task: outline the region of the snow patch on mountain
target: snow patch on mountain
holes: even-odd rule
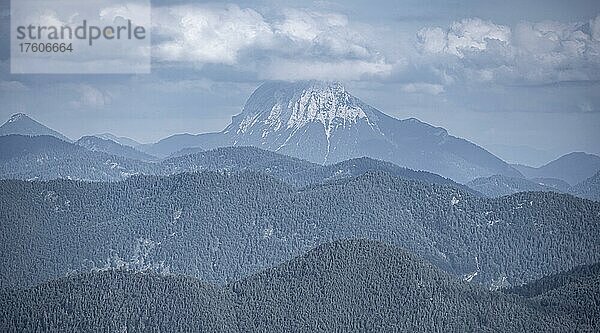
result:
[[[23,113],[18,113],[13,115],[8,119],[7,123],[12,123],[18,121],[23,118],[26,117],[28,117]]]
[[[246,105],[242,113],[242,118],[237,127],[236,134],[250,133],[255,126],[259,125],[263,127],[262,138],[266,137],[269,133],[278,132],[284,130],[296,131],[308,124],[316,122],[322,124],[326,137],[330,138],[333,131],[339,127],[345,127],[354,124],[360,119],[364,119],[374,126],[358,99],[349,94],[341,83],[337,82],[329,83],[312,81],[293,84],[291,88],[270,96],[266,96],[265,99],[259,98],[258,103]]]

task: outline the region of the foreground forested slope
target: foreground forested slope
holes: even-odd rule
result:
[[[566,195],[531,192],[494,199],[479,198],[451,186],[403,180],[385,173],[377,172],[298,189],[269,176],[250,172],[232,173],[203,172],[165,177],[137,176],[121,182],[100,183],[60,180],[46,182],[0,181],[0,261],[5,269],[0,281],[2,286],[29,286],[70,273],[108,267],[150,268],[160,272],[175,272],[194,276],[208,282],[225,283],[278,264],[321,244],[334,240],[356,237],[384,241],[402,246],[447,271],[469,280],[497,288],[508,285],[517,285],[543,276],[600,260],[600,204]]]
[[[552,308],[540,305],[538,301],[516,295],[490,291],[479,286],[458,280],[399,248],[371,241],[347,240],[325,244],[295,259],[222,287],[211,286],[188,277],[119,270],[96,271],[52,281],[30,289],[0,292],[0,325],[8,331],[147,331],[175,332],[184,331],[215,332],[365,332],[568,332],[588,331],[592,328],[579,318]],[[597,279],[591,287],[598,288]]]

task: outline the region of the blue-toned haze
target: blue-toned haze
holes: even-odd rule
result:
[[[342,81],[351,93],[379,110],[398,118],[415,117],[479,144],[509,161],[542,162],[572,151],[600,154],[600,4],[596,1],[389,1],[369,2],[347,1],[242,1],[227,3],[172,1],[153,1],[152,41],[152,75],[11,75],[9,57],[10,8],[7,0],[0,5],[0,97],[0,120],[8,119],[11,114],[23,112],[74,139],[89,134],[110,132],[117,135],[125,135],[142,142],[152,142],[175,133],[198,133],[223,130],[240,110],[248,97],[263,81],[313,79]],[[42,13],[51,17],[61,15],[57,13]]]

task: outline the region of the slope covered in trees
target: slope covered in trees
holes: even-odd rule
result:
[[[0,178],[7,179],[39,180],[64,179],[73,179],[103,181],[112,181],[124,179],[134,174],[149,174],[157,172],[154,164],[112,155],[99,151],[92,151],[80,146],[66,142],[52,136],[36,136],[32,137],[19,135],[0,136]]]
[[[589,264],[600,260],[600,203],[553,193],[524,193],[496,199],[479,198],[454,187],[404,180],[379,172],[298,189],[267,175],[249,172],[233,173],[204,172],[165,177],[137,176],[122,182],[95,183],[61,180],[46,182],[0,181],[0,257],[5,271],[1,278],[1,286],[30,286],[68,273],[98,267],[149,268],[193,275],[205,281],[221,283],[239,278],[294,257],[317,245],[333,240],[357,237],[385,241],[402,246],[442,268],[468,280],[498,287],[509,284],[516,285],[581,264]]]
[[[359,240],[346,240],[326,244],[288,262],[219,288],[199,282],[193,278],[118,270],[97,271],[60,279],[25,290],[4,290],[0,299],[0,325],[9,331],[156,331],[167,332],[192,331],[215,332],[335,332],[385,332],[396,331],[425,332],[559,332],[585,330],[579,320],[520,296],[491,291],[459,280],[396,247],[375,242]]]
[[[600,290],[600,263],[577,267],[572,270],[545,277],[522,286],[515,287],[505,290],[505,292],[520,295],[529,298],[547,311],[562,314],[566,317],[570,317],[572,321],[577,323],[582,330],[591,331],[600,331]]]
[[[295,186],[305,186],[340,179],[358,176],[370,171],[383,171],[400,178],[434,184],[450,185],[475,194],[480,195],[468,187],[433,173],[422,171],[416,171],[386,162],[364,157],[353,159],[330,165],[319,165],[295,158],[252,147],[226,147],[169,159],[162,162],[163,170],[162,175],[208,170],[213,171],[224,171],[228,172],[250,170],[268,174]]]
[[[134,160],[149,162],[153,162],[158,160],[158,158],[142,152],[131,146],[128,146],[117,142],[110,139],[106,139],[95,136],[84,136],[75,142],[75,144],[83,147],[89,150],[103,152],[110,155],[118,156]]]
[[[529,191],[562,192],[555,188],[543,185],[527,179],[503,176],[501,174],[488,177],[478,178],[467,183],[466,185],[475,190],[489,197],[499,197],[516,193]]]
[[[521,165],[514,165],[515,168],[525,176],[529,178],[538,178],[540,177],[561,179],[567,182],[571,185],[574,185],[594,175],[600,168],[600,156],[579,152],[574,152],[565,155],[538,168],[534,168]]]
[[[570,191],[572,194],[580,197],[589,199],[591,200],[600,201],[600,169],[595,175],[585,180],[571,188]]]
[[[70,142],[70,139],[58,132],[34,120],[25,114],[23,113],[18,113],[11,116],[5,123],[0,126],[0,136],[6,136],[15,134],[27,136],[52,136],[64,141]]]
[[[186,172],[197,172],[206,170],[232,172],[250,170],[268,174],[295,186],[303,186],[320,183],[334,179],[338,179],[361,175],[368,171],[385,171],[404,179],[420,180],[428,183],[447,184],[475,193],[470,189],[449,179],[425,171],[415,171],[389,163],[366,158],[355,159],[333,165],[323,166],[272,152],[251,147],[231,147],[173,157],[158,163],[146,163],[151,157],[130,147],[122,146],[114,142],[94,137],[84,137],[74,145],[49,136],[39,137],[15,136],[0,137],[0,178],[29,180],[74,179],[93,181],[116,181],[125,179],[133,174],[169,175]]]
[[[193,278],[177,276],[165,276],[149,273],[116,270],[90,272],[46,283],[27,290],[8,290],[0,291],[0,326],[7,332],[140,332],[150,331],[157,332],[237,332],[237,325],[230,292],[201,282]]]

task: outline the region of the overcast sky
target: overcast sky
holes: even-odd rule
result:
[[[107,132],[131,137],[141,142],[151,142],[175,133],[198,133],[222,130],[240,110],[249,94],[264,80],[326,79],[343,81],[353,94],[386,113],[399,118],[415,117],[434,125],[445,127],[451,134],[469,139],[497,153],[514,146],[521,146],[520,151],[538,150],[554,156],[572,151],[583,151],[600,154],[600,0],[569,1],[559,0],[447,1],[421,0],[397,1],[240,1],[226,4],[178,1],[154,1],[152,12],[152,75],[11,75],[9,57],[10,10],[6,0],[1,0],[0,13],[0,95],[1,101],[0,118],[7,119],[12,113],[23,112],[74,139],[86,134]]]

